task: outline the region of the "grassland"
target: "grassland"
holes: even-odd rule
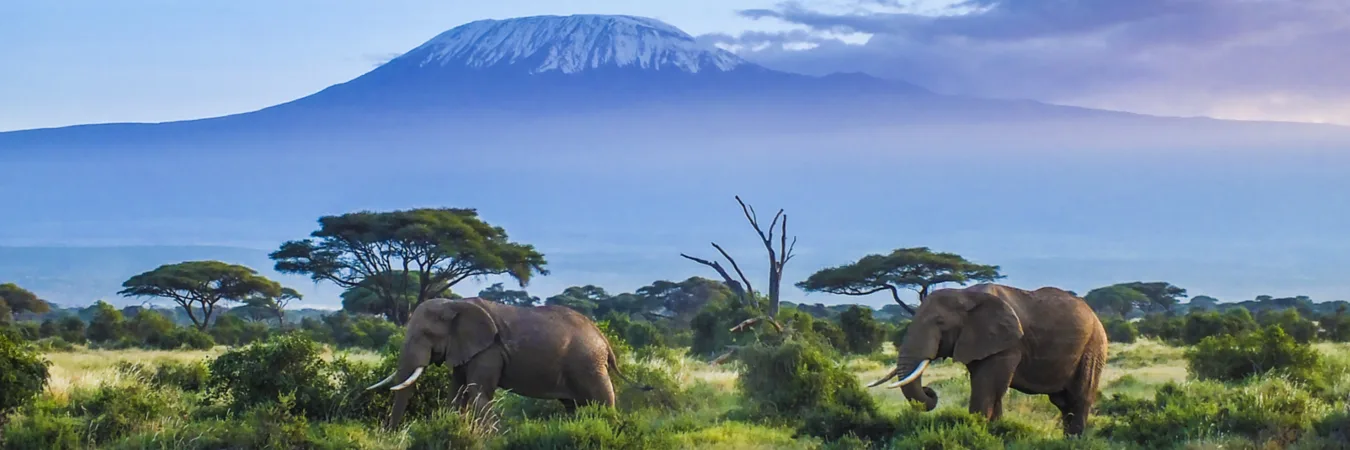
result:
[[[717,366],[686,358],[651,368],[666,372],[687,389],[699,389],[704,400],[696,410],[675,412],[684,420],[696,414],[701,425],[684,427],[673,437],[679,448],[704,449],[818,449],[826,445],[816,438],[797,435],[791,427],[735,420],[727,416],[737,405],[735,363]],[[44,401],[56,404],[71,402],[72,395],[87,395],[103,386],[130,386],[138,382],[117,368],[120,361],[132,362],[152,366],[164,362],[180,363],[203,360],[223,353],[224,346],[205,351],[88,350],[80,348],[72,352],[53,352],[45,355],[52,362],[51,375]],[[1132,344],[1111,344],[1111,356],[1102,381],[1103,399],[1116,394],[1150,400],[1159,387],[1169,382],[1187,382],[1188,375],[1183,350],[1146,339]],[[1004,413],[1026,428],[1023,432],[1049,439],[1058,439],[1058,412],[1044,396],[1033,396],[1011,391],[1004,403]],[[925,382],[940,394],[939,410],[926,414],[938,414],[944,411],[965,411],[969,388],[964,366],[946,360],[933,364],[925,375]],[[414,440],[408,427],[391,433],[369,427],[337,424],[329,427],[320,424],[321,433],[344,434],[340,442],[360,448],[385,449],[410,448]],[[864,384],[888,372],[895,351],[888,343],[881,354],[846,359],[841,363]],[[184,442],[192,437],[177,431],[189,426],[189,411],[175,411],[170,408],[140,427],[141,435],[178,432],[175,439]],[[1350,368],[1350,344],[1316,343],[1316,347],[1333,366]],[[1217,436],[1192,441],[1184,448],[1259,448],[1258,443]],[[906,402],[899,390],[868,389],[888,414],[904,410]],[[376,362],[381,358],[375,353],[360,351],[327,352],[323,357],[330,360],[340,355],[357,361]],[[1332,382],[1335,391],[1350,394],[1350,375],[1343,369]],[[118,448],[174,448],[172,440],[150,440],[154,445],[119,444]],[[516,427],[508,417],[494,423],[493,434],[511,434]],[[184,393],[155,393],[180,397],[170,402],[188,410],[196,408]],[[498,396],[502,403],[530,401],[508,394]],[[1094,434],[1100,419],[1094,416],[1088,433]],[[629,364],[659,364],[648,361]]]

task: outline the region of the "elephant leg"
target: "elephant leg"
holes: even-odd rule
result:
[[[451,406],[457,410],[462,410],[467,404],[468,400],[468,396],[466,391],[467,387],[467,377],[466,375],[467,367],[461,367],[457,368],[452,368],[451,381],[450,386],[453,397]]]
[[[500,379],[504,364],[503,360],[499,354],[486,355],[481,353],[479,357],[475,357],[466,367],[466,379],[467,383],[465,391],[466,397],[465,401],[473,405],[475,413],[480,414],[487,412],[488,407],[495,394]]]
[[[573,399],[558,399],[564,406],[566,413],[571,414],[575,412],[578,407],[578,402]]]
[[[994,355],[983,360],[972,362],[969,366],[971,390],[969,409],[972,413],[980,414],[992,421],[1001,417],[1002,409],[1002,400],[1009,388],[1020,356],[1011,352]]]
[[[1061,426],[1067,428],[1068,424],[1073,412],[1071,399],[1070,401],[1068,390],[1049,394],[1047,395],[1052,404],[1054,404],[1061,413]]]
[[[1064,431],[1067,436],[1080,436],[1086,427],[1087,419],[1095,402],[1099,385],[1100,376],[1105,364],[1105,356],[1091,353],[1083,354],[1074,378],[1066,390],[1066,396],[1069,406],[1069,413],[1064,421]]]
[[[597,404],[613,407],[616,403],[616,395],[610,378],[605,366],[600,366],[597,374],[595,370],[585,375],[582,379],[575,380],[574,384],[578,396],[577,401],[581,406]]]

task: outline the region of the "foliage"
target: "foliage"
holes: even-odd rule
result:
[[[131,297],[157,297],[170,299],[182,307],[196,327],[201,330],[206,330],[212,322],[218,303],[240,302],[259,297],[278,297],[282,295],[282,286],[278,283],[260,275],[254,270],[245,266],[217,261],[189,261],[175,264],[163,265],[155,269],[132,277],[123,283],[119,295]]]
[[[229,350],[213,360],[209,367],[210,376],[208,390],[212,397],[227,402],[231,409],[241,412],[255,406],[274,402],[282,395],[294,396],[294,409],[287,412],[308,417],[323,417],[328,411],[328,397],[335,387],[326,373],[327,363],[320,358],[321,348],[315,343],[299,334],[288,333],[242,347]]]
[[[549,420],[526,420],[510,427],[510,431],[502,435],[494,447],[503,450],[566,449],[589,450],[611,449],[618,450],[658,450],[678,448],[672,434],[656,427],[654,422],[641,415],[623,414],[616,410],[596,406],[580,407],[574,416]]]
[[[742,304],[738,298],[733,297],[711,302],[698,314],[694,317],[690,324],[693,334],[690,354],[702,357],[711,357],[724,351],[728,346],[745,344],[754,340],[753,333],[731,333],[729,329],[752,317],[757,317],[767,301],[761,297],[756,296],[751,298],[757,301],[755,305]]]
[[[898,294],[898,288],[912,289],[918,291],[920,303],[926,298],[932,287],[948,283],[966,284],[971,281],[990,282],[1003,278],[999,266],[974,263],[954,253],[934,252],[926,247],[896,249],[887,255],[873,254],[867,255],[852,263],[818,271],[795,285],[803,290],[811,292],[825,292],[843,295],[867,295],[885,290],[891,292],[894,301],[904,306]]]
[[[1299,343],[1289,336],[1279,326],[1273,325],[1251,333],[1240,335],[1219,335],[1206,337],[1185,354],[1188,361],[1188,369],[1196,378],[1204,380],[1237,381],[1274,371],[1291,379],[1309,385],[1315,389],[1324,388],[1325,378],[1322,372],[1323,366],[1321,355],[1309,345]]]
[[[124,338],[126,334],[126,323],[122,313],[111,305],[101,300],[94,304],[95,312],[86,331],[87,339],[93,342],[116,342]]]
[[[880,351],[883,342],[886,337],[884,327],[872,317],[872,309],[854,305],[840,315],[840,324],[846,339],[846,352],[853,354],[871,354]]]
[[[1167,383],[1158,389],[1152,400],[1143,400],[1117,395],[1099,402],[1099,414],[1112,420],[1105,422],[1100,433],[1113,439],[1152,448],[1170,448],[1179,442],[1228,434],[1242,436],[1260,443],[1272,443],[1277,448],[1285,448],[1311,429],[1314,418],[1326,413],[1327,405],[1289,382],[1276,378],[1253,381],[1236,388],[1213,382]]]
[[[1105,318],[1101,320],[1108,337],[1108,342],[1129,343],[1133,343],[1137,340],[1139,333],[1134,324],[1126,320],[1120,319]]]
[[[534,306],[542,302],[538,297],[530,296],[526,290],[507,290],[502,283],[494,283],[494,284],[480,291],[478,297],[504,304],[516,306]]]
[[[1097,312],[1113,312],[1123,318],[1127,317],[1136,307],[1145,306],[1151,302],[1149,298],[1141,292],[1123,285],[1114,285],[1095,289],[1088,292],[1084,299]]]
[[[418,295],[425,290],[427,298],[448,297],[452,298],[456,297],[450,290],[449,283],[438,283],[423,290],[418,275],[412,272],[400,270],[380,273],[360,280],[356,285],[346,289],[341,295],[343,311],[353,314],[370,314],[382,316],[389,320],[397,323],[402,312],[412,310],[418,303]]]
[[[151,389],[142,383],[110,384],[105,382],[93,390],[77,390],[71,394],[70,409],[72,415],[86,417],[86,437],[96,443],[105,443],[124,436],[146,425],[148,421],[163,414],[168,409],[168,401],[161,392]]]
[[[253,309],[267,311],[271,313],[277,320],[278,325],[284,327],[285,325],[285,311],[287,306],[296,301],[302,300],[303,296],[298,292],[290,288],[283,288],[278,292],[261,292],[254,296],[244,299],[246,306]]]
[[[35,313],[40,314],[50,311],[50,305],[33,293],[13,283],[5,283],[0,285],[0,307],[9,312],[9,314],[0,315],[0,321],[8,321],[10,318],[10,314],[28,313]]]
[[[1278,326],[1296,342],[1302,344],[1310,343],[1318,337],[1318,324],[1301,316],[1297,309],[1289,308],[1277,311],[1266,310],[1261,313],[1255,322],[1263,326]]]
[[[42,391],[48,384],[50,363],[42,358],[34,348],[22,342],[12,333],[0,330],[0,425],[3,425],[5,415],[29,401]]]
[[[1220,313],[1211,311],[1207,312],[1192,312],[1186,315],[1182,333],[1182,342],[1188,345],[1198,344],[1202,339],[1213,336],[1241,336],[1257,329],[1258,325],[1247,310],[1239,308]]]
[[[1187,294],[1185,289],[1170,284],[1166,282],[1137,282],[1122,283],[1116,285],[1132,289],[1141,293],[1149,299],[1149,304],[1143,305],[1143,309],[1150,311],[1171,311],[1173,307],[1179,303],[1179,299],[1186,298]]]
[[[1171,316],[1159,313],[1153,313],[1145,316],[1134,324],[1140,335],[1159,339],[1165,342],[1181,342],[1186,322],[1184,317]]]
[[[278,272],[309,275],[315,281],[326,280],[349,289],[366,280],[370,289],[392,309],[389,313],[395,323],[404,324],[414,306],[431,297],[433,287],[451,287],[468,277],[501,274],[509,274],[524,288],[534,273],[547,275],[544,256],[529,245],[510,242],[504,229],[491,225],[480,219],[476,210],[469,208],[420,208],[386,212],[357,212],[319,218],[319,229],[312,232],[310,239],[284,242],[271,256]],[[398,294],[410,292],[405,280],[418,280],[416,300],[411,305],[397,300]]]

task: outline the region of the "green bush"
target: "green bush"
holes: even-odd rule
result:
[[[18,341],[14,332],[0,333],[0,425],[3,425],[5,418],[9,413],[30,401],[44,390],[48,382],[50,362],[43,359],[36,349],[26,343]]]
[[[1178,342],[1182,340],[1183,332],[1187,322],[1185,318],[1171,316],[1159,313],[1153,313],[1145,316],[1134,324],[1141,336],[1151,337],[1166,342]]]
[[[1134,324],[1126,320],[1118,319],[1107,319],[1102,321],[1109,342],[1123,343],[1127,344],[1136,342],[1139,333]]]
[[[840,326],[846,338],[847,352],[853,354],[866,355],[880,351],[882,343],[886,337],[884,333],[885,331],[881,324],[873,318],[872,309],[853,305],[839,316]]]
[[[329,398],[337,387],[327,372],[327,364],[321,357],[321,349],[318,344],[298,334],[284,334],[243,347],[231,349],[213,360],[209,366],[208,391],[213,398],[227,402],[232,410],[241,412],[257,405],[273,403],[282,395],[294,395],[294,409],[286,412],[320,419],[330,413]]]
[[[837,325],[827,320],[816,320],[811,325],[811,331],[818,336],[832,348],[842,352],[848,348],[848,344],[847,339],[842,329]]]
[[[1102,434],[1114,440],[1129,442],[1151,448],[1169,448],[1178,442],[1226,435],[1243,437],[1261,443],[1275,443],[1279,449],[1285,447],[1310,430],[1315,420],[1328,412],[1328,406],[1290,382],[1277,378],[1253,380],[1241,386],[1230,386],[1210,381],[1179,384],[1170,382],[1158,388],[1153,400],[1137,399],[1116,395],[1101,402],[1098,409],[1099,415],[1110,418],[1101,429]]]
[[[1277,311],[1263,311],[1256,321],[1263,327],[1274,325],[1279,327],[1295,341],[1302,344],[1310,343],[1318,337],[1318,324],[1310,320],[1303,318],[1295,308],[1288,308]]]
[[[901,347],[907,332],[907,330],[912,321],[909,320],[903,320],[896,323],[896,325],[889,335],[888,339],[898,351]]]
[[[489,416],[474,416],[473,409],[467,409],[462,412],[445,409],[437,411],[428,418],[412,422],[408,428],[409,450],[420,450],[461,449],[466,450],[487,448],[487,442],[497,431],[498,422]]]
[[[140,383],[117,385],[105,383],[94,389],[75,389],[70,396],[69,412],[74,416],[84,416],[87,429],[86,438],[96,443],[106,443],[129,434],[165,413],[169,408],[167,399],[160,393]]]
[[[1204,312],[1193,312],[1185,316],[1181,341],[1187,345],[1195,345],[1207,337],[1230,336],[1241,336],[1260,328],[1247,309],[1243,308],[1234,308],[1222,313],[1212,311]]]
[[[30,404],[21,409],[16,418],[0,429],[0,448],[7,450],[81,450],[87,447],[83,444],[82,433],[84,427],[83,420],[48,407],[40,407]]]
[[[122,313],[111,305],[101,300],[93,304],[94,313],[87,329],[86,334],[89,341],[99,343],[108,343],[120,341],[126,333],[126,324]]]
[[[1315,390],[1327,388],[1321,355],[1309,345],[1297,343],[1278,326],[1273,325],[1258,331],[1239,336],[1225,335],[1207,337],[1185,353],[1190,373],[1201,380],[1237,381],[1274,371],[1306,385]]]
[[[555,449],[596,450],[657,450],[678,448],[674,434],[657,426],[657,421],[644,414],[626,414],[613,409],[596,406],[578,408],[576,415],[550,420],[528,420],[510,425],[509,430],[496,440],[494,447],[503,450],[551,450]]]

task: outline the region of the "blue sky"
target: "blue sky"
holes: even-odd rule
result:
[[[858,71],[910,81],[942,92],[1018,98],[1157,114],[1350,123],[1350,25],[1350,2],[1339,0],[1265,0],[1251,3],[1226,0],[1084,0],[1066,3],[1058,0],[811,0],[780,2],[772,0],[588,1],[499,0],[488,2],[413,1],[221,0],[183,2],[162,0],[7,0],[0,3],[0,62],[0,130],[114,121],[159,121],[213,116],[251,110],[297,98],[350,79],[445,30],[472,20],[542,14],[605,13],[642,15],[661,19],[704,39],[741,49],[744,56],[775,68],[807,73]]]
[[[766,7],[773,3],[759,0],[682,0],[677,2],[496,0],[490,2],[393,0],[336,2],[313,0],[266,1],[262,0],[197,1],[139,0],[7,0],[0,3],[0,61],[6,62],[0,76],[0,131],[106,121],[156,121],[213,116],[256,109],[297,98],[363,74],[383,60],[414,47],[445,30],[472,20],[542,14],[604,13],[652,16],[676,25],[692,34],[787,28],[736,15],[738,9]]]

